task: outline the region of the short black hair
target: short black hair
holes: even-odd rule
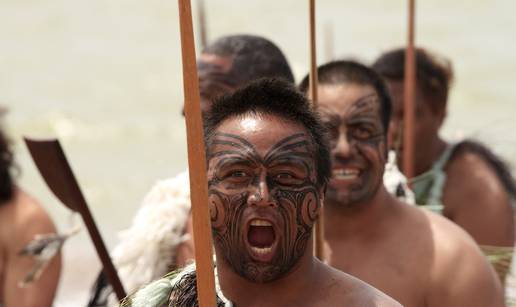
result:
[[[416,48],[415,52],[416,64],[416,85],[422,92],[424,96],[429,98],[432,103],[430,107],[435,111],[446,108],[449,90],[453,81],[453,71],[451,63],[448,59],[428,51],[422,48]],[[387,80],[400,81],[404,81],[405,59],[405,48],[399,48],[384,53],[374,62],[372,66],[374,70]]]
[[[336,60],[323,65],[317,68],[318,74],[318,83],[325,85],[337,85],[347,83],[354,83],[360,85],[368,85],[373,87],[377,94],[380,101],[380,114],[384,128],[385,133],[387,133],[391,114],[392,104],[390,95],[387,87],[381,76],[370,68],[360,63],[350,60]],[[302,92],[307,93],[309,84],[309,74],[301,82],[299,87]]]
[[[282,78],[289,82],[294,83],[294,76],[286,58],[280,49],[272,42],[262,37],[253,35],[232,35],[221,37],[203,49],[202,53],[211,54],[223,57],[232,57],[232,65],[230,70],[227,74],[234,84],[242,86],[254,80],[261,78]]]
[[[204,121],[205,127],[205,139],[206,147],[209,148],[210,141],[216,129],[223,121],[236,116],[242,116],[248,114],[273,115],[292,122],[301,124],[308,132],[312,140],[314,147],[314,155],[317,166],[317,187],[322,187],[329,181],[331,165],[330,158],[330,149],[326,129],[322,123],[319,115],[312,106],[305,96],[296,89],[294,85],[281,79],[269,78],[257,80],[238,90],[232,94],[223,96],[215,101],[211,110],[207,113]]]

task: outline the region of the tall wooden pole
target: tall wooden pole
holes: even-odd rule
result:
[[[208,206],[208,194],[203,127],[200,104],[200,99],[192,21],[191,6],[190,0],[178,0],[181,38],[183,74],[184,94],[184,108],[187,132],[188,155],[190,183],[190,193],[192,208],[195,254],[197,277],[198,300],[200,307],[216,307],[215,283],[214,279],[212,257],[212,243],[210,217]]]
[[[408,0],[408,31],[407,44],[405,58],[404,87],[404,122],[403,133],[403,169],[404,173],[407,178],[413,178],[415,174],[414,171],[415,152],[414,139],[415,113],[415,102],[416,80],[416,69],[414,40],[415,34],[415,0]]]
[[[315,106],[317,106],[317,101],[318,97],[317,92],[318,77],[317,72],[317,65],[316,42],[316,35],[315,4],[315,0],[309,0],[309,39],[310,57],[309,90],[311,99]]]
[[[310,62],[309,89],[310,97],[314,105],[317,106],[318,96],[317,86],[318,84],[317,63],[316,44],[316,28],[315,5],[315,0],[309,0],[309,32]],[[315,225],[314,236],[314,252],[317,258],[324,260],[324,226],[323,207],[321,207],[318,220]]]

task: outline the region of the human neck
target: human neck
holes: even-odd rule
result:
[[[415,176],[421,175],[423,173],[431,169],[433,165],[441,156],[445,150],[447,146],[447,142],[446,142],[441,138],[437,135],[433,141],[431,141],[433,145],[430,149],[421,163],[416,163]]]
[[[317,273],[319,269],[323,264],[313,257],[312,249],[313,243],[311,238],[307,243],[306,249],[303,255],[291,270],[285,276],[271,282],[263,283],[256,283],[248,280],[235,273],[228,263],[223,259],[223,255],[217,251],[217,268],[218,276],[222,291],[225,297],[231,301],[237,306],[284,306],[295,300],[299,300],[304,295],[309,296],[318,275]]]
[[[386,222],[386,218],[390,216],[397,203],[387,191],[382,183],[373,197],[363,202],[353,204],[350,206],[344,206],[327,200],[324,208],[325,236],[328,240],[333,240],[345,239],[349,234],[358,239],[361,236],[368,236],[375,235],[378,231],[380,225]]]

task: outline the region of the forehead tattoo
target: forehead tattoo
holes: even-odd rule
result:
[[[342,126],[347,126],[351,129],[359,127],[365,128],[367,132],[366,136],[361,138],[361,141],[372,142],[382,141],[384,137],[384,129],[380,114],[380,102],[378,96],[374,93],[359,98],[350,105],[342,116],[330,109],[322,109],[323,118],[327,126],[333,134],[333,138],[337,137],[338,131]],[[348,130],[348,138],[351,140],[355,139],[353,132]]]
[[[348,121],[352,121],[357,118],[367,118],[371,120],[380,122],[380,103],[379,99],[377,95],[373,93],[362,97],[353,102],[345,114],[345,119]]]
[[[277,143],[262,157],[253,145],[245,139],[235,134],[223,133],[216,133],[209,142],[210,148],[216,145],[223,145],[223,148],[215,152],[210,151],[208,155],[208,161],[219,157],[219,161],[214,165],[214,169],[218,169],[220,166],[229,161],[240,162],[238,161],[246,160],[250,163],[256,166],[261,164],[265,166],[273,165],[279,161],[288,162],[295,162],[300,163],[305,167],[308,172],[312,172],[314,168],[311,162],[314,158],[312,153],[313,145],[306,133],[298,133],[284,138]]]
[[[316,187],[315,160],[312,140],[307,133],[296,133],[281,139],[263,154],[259,153],[254,145],[239,135],[224,133],[216,133],[208,143],[209,178],[210,211],[215,245],[222,253],[225,260],[236,273],[249,280],[256,282],[267,282],[280,278],[294,266],[305,251],[320,205],[319,192]],[[250,254],[246,237],[247,232],[246,215],[265,209],[276,219],[277,227],[275,251],[272,261],[266,263],[255,261]],[[219,177],[218,170],[226,168],[225,165],[243,165],[248,171],[243,179],[237,175],[236,183],[226,177],[226,171],[222,171],[223,175]],[[294,167],[299,173],[292,178],[275,177],[273,170],[279,166],[280,171],[285,166]],[[249,199],[263,199],[268,196],[267,201],[275,205],[271,207],[257,208]],[[266,196],[259,187],[264,179],[268,192]]]

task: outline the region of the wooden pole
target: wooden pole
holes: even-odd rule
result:
[[[310,96],[315,106],[317,106],[317,101],[318,97],[317,92],[318,77],[317,72],[317,65],[316,42],[316,31],[315,8],[315,0],[309,0],[309,38],[310,60],[309,90]]]
[[[309,87],[310,97],[315,107],[317,107],[318,94],[317,87],[318,83],[317,66],[316,41],[316,29],[315,6],[315,0],[309,0],[309,32],[310,64]],[[314,252],[317,258],[324,261],[324,226],[323,207],[321,207],[319,217],[314,229]]]
[[[199,30],[201,46],[201,50],[205,48],[207,44],[207,33],[206,20],[205,7],[204,0],[198,0],[198,10],[199,26]]]
[[[215,284],[212,259],[212,243],[210,217],[208,206],[208,193],[203,126],[200,104],[200,99],[196,60],[190,0],[178,0],[181,38],[183,74],[184,96],[185,103],[184,108],[187,132],[188,156],[190,187],[190,193],[192,208],[195,254],[197,277],[198,300],[200,307],[216,307]]]
[[[403,153],[403,170],[406,177],[410,179],[414,177],[414,150],[415,152],[414,143],[415,106],[416,77],[415,46],[414,40],[415,34],[415,0],[408,0],[408,37],[405,57],[404,88],[404,102]]]

